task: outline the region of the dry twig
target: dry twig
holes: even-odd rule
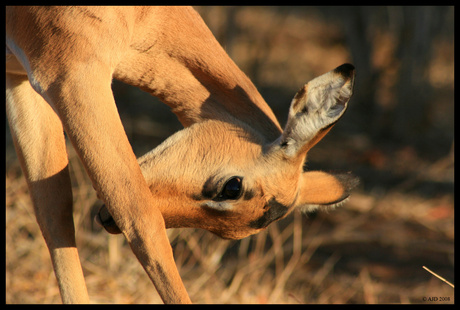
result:
[[[424,267],[422,268],[426,270],[436,277],[449,285],[453,288],[454,288],[454,285],[442,277],[432,271],[426,267],[425,266],[421,266]]]

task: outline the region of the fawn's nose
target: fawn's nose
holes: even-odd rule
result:
[[[113,218],[106,208],[105,204],[103,205],[102,205],[95,217],[94,220],[108,232],[111,234],[118,234],[122,233],[121,231],[115,222]]]

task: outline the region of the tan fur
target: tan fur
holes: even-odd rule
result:
[[[72,215],[72,197],[63,129],[68,136],[84,165],[100,198],[106,203],[97,218],[111,232],[122,232],[165,303],[186,303],[191,302],[175,265],[165,228],[176,227],[194,227],[206,229],[224,238],[239,239],[264,229],[272,222],[284,217],[296,207],[311,204],[326,205],[343,201],[353,184],[351,177],[338,177],[322,172],[302,172],[306,152],[325,135],[345,110],[352,91],[354,71],[352,65],[344,65],[312,81],[295,96],[286,128],[282,130],[275,116],[251,82],[226,54],[194,9],[186,7],[21,7],[6,9],[6,26],[7,114],[16,150],[29,186],[37,219],[50,251],[63,302],[89,302],[76,248]],[[117,112],[110,85],[112,77],[133,85],[158,97],[171,108],[185,128],[136,161]]]

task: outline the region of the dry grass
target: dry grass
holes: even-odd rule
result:
[[[374,184],[365,184],[354,192],[349,202],[337,210],[315,214],[308,217],[295,213],[259,234],[239,241],[225,241],[205,231],[190,229],[172,229],[168,231],[178,268],[193,303],[351,303],[430,303],[429,297],[438,297],[433,303],[454,303],[454,289],[422,268],[427,267],[448,281],[454,284],[454,203],[453,192],[432,189],[428,192],[416,189],[422,184],[453,184],[454,154],[434,162],[424,160],[409,146],[390,152],[375,146],[364,135],[333,139],[341,133],[336,129],[309,153],[309,160],[333,168],[340,166],[363,175],[370,174]],[[241,8],[236,19],[241,33],[235,46],[227,46],[236,62],[255,82],[258,87],[296,90],[308,79],[349,60],[350,56],[341,44],[340,29],[314,18],[293,14],[284,17],[262,7]],[[86,174],[72,149],[68,146],[74,197],[74,210],[77,242],[91,303],[161,303],[158,294],[122,236],[109,235],[92,223],[92,210],[100,204]],[[46,246],[35,220],[26,184],[7,134],[6,175],[6,303],[61,303],[59,293]],[[154,146],[173,131],[148,117],[132,118],[122,113],[122,120],[136,151]],[[453,59],[440,57],[443,66],[436,65],[437,71],[432,73],[433,83],[449,90],[434,110],[442,125],[449,124],[453,105]],[[224,8],[201,8],[202,14],[207,12],[209,25],[216,32],[225,13]],[[291,98],[278,99],[270,96],[267,100],[278,115],[288,111],[279,104],[289,103]],[[384,172],[391,172],[404,181],[395,184],[380,184]],[[127,93],[131,101],[141,101],[135,94]]]
[[[189,229],[170,229],[168,233],[174,249],[176,262],[192,300],[197,303],[423,303],[423,297],[446,297],[454,302],[454,290],[422,269],[425,264],[453,283],[453,197],[427,199],[393,192],[379,197],[358,192],[353,195],[349,203],[337,210],[307,218],[296,212],[279,223],[270,226],[267,231],[240,241],[225,241],[205,231]],[[77,241],[91,301],[95,303],[157,303],[161,301],[150,281],[122,237],[111,235],[92,225],[91,207],[98,203],[93,189],[74,152],[70,147],[71,165],[74,194]],[[6,303],[60,303],[60,297],[45,244],[35,221],[26,185],[16,161],[7,160],[6,184]]]

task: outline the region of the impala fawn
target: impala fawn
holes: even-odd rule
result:
[[[354,74],[353,65],[345,64],[311,81],[300,89],[292,101],[286,126],[282,129],[273,113],[251,82],[226,54],[197,13],[189,7],[19,7],[6,9],[6,107],[9,124],[19,159],[28,184],[37,220],[48,246],[63,303],[89,302],[83,275],[75,243],[72,198],[64,131],[76,150],[99,196],[105,202],[96,219],[110,233],[123,233],[165,303],[189,303],[190,299],[177,270],[165,228],[178,227],[195,227],[208,230],[224,238],[239,239],[263,230],[271,223],[284,217],[296,208],[308,209],[338,204],[346,199],[357,180],[349,174],[335,175],[318,171],[302,171],[307,152],[325,135],[344,113],[352,93]],[[185,128],[170,137],[155,149],[136,160],[121,123],[111,90],[112,77],[138,87],[158,97],[171,108]]]

